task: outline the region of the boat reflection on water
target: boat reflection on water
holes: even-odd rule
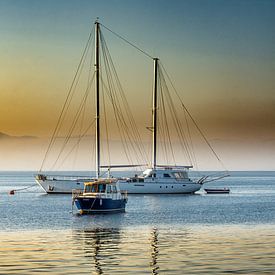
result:
[[[113,228],[96,228],[94,229],[82,230],[78,230],[73,232],[73,236],[78,243],[82,244],[82,252],[84,249],[84,257],[91,258],[93,259],[92,269],[95,274],[108,274],[108,270],[113,270],[114,265],[117,265],[116,260],[116,256],[119,250],[120,236],[120,230]]]
[[[137,272],[137,273],[146,271],[147,272],[155,275],[159,274],[159,263],[158,265],[159,248],[158,229],[154,228],[144,231],[140,234],[135,231],[129,234],[129,232],[119,228],[96,228],[92,229],[78,230],[73,231],[73,237],[74,243],[77,247],[78,253],[86,258],[91,258],[92,260],[85,261],[85,265],[90,265],[92,274],[110,274],[112,271],[117,270],[125,271],[130,273]],[[133,235],[137,236],[140,241],[133,241]],[[137,262],[136,260],[138,256],[139,260]]]
[[[186,227],[180,226],[154,228],[153,225],[136,227],[128,226],[113,228],[96,228],[91,224],[88,230],[79,228],[71,230],[62,230],[54,232],[53,230],[43,231],[11,232],[0,232],[0,258],[1,274],[35,274],[39,273],[56,274],[125,274],[129,275],[144,274],[221,274],[235,273],[240,275],[240,269],[242,274],[275,274],[274,256],[275,252],[275,229],[274,225],[253,226],[249,225],[233,225],[227,226],[213,225],[207,226],[195,225]]]
[[[150,265],[152,269],[152,274],[157,275],[158,273],[159,267],[157,263],[158,256],[159,252],[158,241],[158,230],[157,228],[153,228],[151,232],[150,242],[151,246],[151,260]]]

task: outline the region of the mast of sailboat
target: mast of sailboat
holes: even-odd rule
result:
[[[96,21],[95,24],[95,76],[96,74],[95,80],[95,84],[96,94],[95,92],[96,100],[96,177],[99,178],[100,176],[100,107],[99,100],[100,102],[99,95],[99,46],[99,35],[100,29],[99,31],[100,26],[98,21]]]
[[[157,145],[157,107],[158,109],[157,102],[157,86],[158,78],[157,80],[158,68],[158,58],[154,58],[153,60],[154,62],[154,77],[153,96],[153,103],[152,118],[153,122],[152,129],[153,147],[152,150],[152,168],[155,169],[156,167],[156,163]]]

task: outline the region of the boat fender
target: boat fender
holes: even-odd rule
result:
[[[100,205],[102,205],[102,199],[100,199]]]
[[[48,188],[49,191],[53,191],[54,190],[54,186],[50,186],[50,184]]]

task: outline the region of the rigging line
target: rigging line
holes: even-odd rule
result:
[[[72,168],[76,167],[75,166],[78,155],[79,147],[80,142],[82,138],[81,133],[83,129],[83,126],[85,117],[85,113],[87,102],[85,101],[81,117],[80,122],[79,132],[78,139],[78,143],[76,147],[75,154],[75,155]],[[90,63],[89,61],[89,66],[87,82],[87,88],[85,89],[90,89],[91,83],[92,83],[95,72],[92,70],[93,64],[93,59],[91,54]],[[93,52],[93,49],[91,49],[91,52]],[[94,45],[94,43],[91,44]]]
[[[67,135],[58,155],[58,156],[51,169],[53,169],[58,161],[66,146],[72,134],[74,129],[75,129],[76,124],[80,116],[86,101],[89,93],[90,91],[90,87],[88,87],[87,87],[86,91],[82,100],[77,111],[76,115],[74,119]],[[91,86],[92,83],[94,79],[94,76],[91,80],[90,85]]]
[[[72,170],[74,170],[74,166],[75,167],[78,156],[79,146],[79,142],[77,147],[76,145],[74,156],[73,159]],[[80,131],[81,131],[83,124],[84,116],[85,108],[84,106],[84,111],[82,113],[80,121],[81,121],[80,124]],[[80,140],[81,139],[80,132],[77,138],[77,140]]]
[[[87,86],[84,96],[81,102],[74,118],[70,128],[65,138],[65,140],[62,148],[61,151],[61,153],[63,149],[66,145],[70,138],[72,133],[75,128],[77,122],[86,103],[87,98],[89,93],[91,84],[92,84],[93,78],[92,78],[90,82],[90,85]]]
[[[84,131],[80,137],[77,141],[76,143],[67,154],[64,158],[63,160],[57,169],[58,169],[63,165],[65,161],[76,147],[78,146],[81,141],[83,137],[85,137],[88,131],[95,123],[95,118],[88,126],[85,131]]]
[[[194,148],[193,141],[192,141],[190,129],[187,117],[185,109],[184,110],[184,114],[186,126],[187,127],[188,135],[190,142],[191,148],[193,153],[192,153],[194,161],[195,169],[198,170],[198,166],[196,156],[194,150]]]
[[[108,163],[110,167],[111,162],[110,153],[109,134],[108,128],[107,115],[106,108],[104,90],[102,93],[103,107],[103,109],[105,124],[106,137],[107,145],[108,159]],[[101,85],[103,88],[103,81],[101,77]]]
[[[133,117],[131,120],[131,114],[129,106],[127,108],[127,101],[118,77],[110,54],[108,48],[104,39],[103,38],[102,45],[103,51],[105,58],[107,78],[109,87],[108,95],[109,95],[114,111],[117,125],[122,140],[122,144],[128,160],[130,162],[128,154],[133,151],[135,156],[139,159],[139,155],[136,152],[136,148],[138,149],[140,156],[144,157],[137,141],[138,140],[137,136],[137,131],[135,131],[135,127],[133,125]],[[128,126],[128,121],[130,124],[130,129]],[[124,105],[124,109],[121,108],[121,103],[123,107]],[[120,93],[117,93],[117,88]],[[137,144],[135,149],[134,144]],[[127,123],[125,122],[127,117]]]
[[[133,136],[133,141],[137,148],[138,148],[140,155],[143,159],[148,161],[148,157],[145,152],[144,148],[142,144],[140,135],[137,129],[136,123],[130,110],[130,108],[118,76],[113,62],[109,51],[105,40],[102,34],[102,45],[104,45],[104,48],[106,52],[106,56],[108,59],[108,65],[110,62],[109,68],[109,72],[112,68],[112,70],[115,80],[116,85],[118,89],[126,115],[127,118],[130,124],[131,133],[130,131],[131,136]],[[113,85],[115,86],[114,82]]]
[[[60,123],[59,128],[56,135],[57,137],[58,131],[59,131],[64,120],[65,120],[66,114],[68,112],[70,105],[72,101],[73,95],[76,91],[77,86],[79,82],[81,74],[83,70],[85,63],[85,58],[87,57],[89,49],[92,50],[90,45],[91,45],[91,42],[95,39],[91,39],[93,40],[90,40],[90,44],[88,50],[86,52],[84,57],[84,61],[83,61],[79,72],[73,88],[72,94],[70,98],[69,102],[66,107],[65,111]],[[90,62],[88,75],[87,88],[87,90],[92,77],[94,77],[94,73],[95,72],[91,73],[91,59]],[[92,44],[93,46],[93,43]]]
[[[117,105],[116,104],[113,93],[111,90],[110,83],[108,83],[109,86],[109,91],[108,88],[105,83],[104,86],[108,92],[107,94],[109,97],[114,113],[114,115],[118,131],[119,131],[120,137],[123,147],[126,157],[129,163],[133,163],[132,162],[129,157],[129,152],[130,152],[125,135],[125,132],[122,131],[121,127],[123,127],[123,122],[121,117],[120,116]],[[108,80],[106,81],[108,82]]]
[[[89,46],[91,42],[91,38],[92,30],[89,36],[89,38],[87,42],[80,61],[77,68],[75,75],[72,82],[61,112],[59,118],[58,117],[58,122],[56,126],[50,142],[48,148],[41,166],[40,171],[41,171],[48,154],[54,143],[56,139],[58,131],[60,130],[61,124],[64,119],[66,111],[67,113],[69,106],[69,105],[72,99],[72,97],[75,92],[76,86],[79,80],[80,76],[80,72],[82,71],[84,64],[83,60],[87,54]]]
[[[130,158],[131,152],[128,141],[130,140],[129,133],[126,123],[120,109],[119,108],[118,102],[116,101],[115,96],[113,91],[111,91],[111,101],[113,108],[116,120],[116,122],[121,138],[125,153],[127,158],[130,163],[134,163],[133,162]],[[132,146],[131,142],[130,145]]]
[[[29,185],[29,186],[17,189],[14,189],[9,192],[11,193],[12,192],[16,192],[26,190],[31,188],[35,186],[37,186],[37,184],[31,184],[33,185]],[[4,193],[3,191],[2,193]]]
[[[159,85],[160,89],[161,101],[163,116],[163,123],[164,133],[166,133],[166,135],[164,137],[166,136],[173,161],[175,162],[175,160],[173,148],[171,141],[170,133],[168,125],[166,110],[165,105],[164,94],[163,87],[161,82],[161,78],[159,77]],[[167,160],[169,159],[168,152],[167,154]],[[164,140],[165,147],[166,149],[166,143]],[[160,72],[159,71],[159,76],[160,76]],[[167,148],[166,150],[168,151]]]
[[[121,106],[119,98],[116,92],[115,93],[116,87],[121,90],[119,90],[122,100],[122,105],[123,103],[125,110],[126,108],[126,116],[128,119],[131,126],[131,117],[128,115],[127,117],[127,107],[125,103],[123,99],[128,103],[125,97],[123,98],[123,90],[117,76],[116,71],[112,62],[112,60],[105,41],[103,42],[102,40],[103,49],[102,51],[105,58],[104,60],[106,69],[106,74],[108,82],[109,88],[109,94],[114,110],[116,117],[120,120],[120,124],[117,125],[119,130],[121,125],[123,130],[124,127],[124,132],[120,132],[121,137],[123,137],[125,145],[127,148],[127,152],[128,150],[130,154],[129,144],[128,146],[127,140],[129,140],[132,148],[135,152],[130,136],[133,136],[134,133],[131,132],[127,125]],[[112,77],[114,74],[116,82],[114,84],[114,81]],[[134,127],[132,126],[131,130],[134,132]],[[111,72],[111,68],[112,68],[113,74]],[[125,139],[127,135],[128,139]]]
[[[103,60],[105,65],[106,75],[108,85],[107,87],[103,81],[102,82],[107,92],[108,97],[109,96],[114,112],[114,114],[117,126],[118,127],[120,136],[126,157],[129,163],[130,161],[130,160],[127,153],[127,149],[125,136],[122,133],[120,129],[119,116],[118,112],[116,112],[117,107],[116,104],[114,97],[114,93],[112,91],[113,82],[112,81],[110,71],[108,74],[109,69],[108,62],[108,60],[106,56],[105,48],[103,47],[102,46],[102,51],[104,58]]]
[[[142,147],[141,139],[139,134],[137,130],[137,127],[134,120],[132,113],[130,112],[130,108],[118,78],[117,79],[117,75],[115,79],[116,81],[118,86],[119,92],[120,98],[121,96],[122,104],[123,104],[127,120],[129,121],[130,131],[131,129],[130,133],[133,138],[133,142],[134,142],[138,149],[140,154],[141,154],[142,158],[147,159],[145,154],[143,153],[144,151]],[[114,73],[116,73],[115,71]]]
[[[153,117],[152,112],[153,114],[153,107],[152,109],[153,103],[153,94],[154,84],[152,80],[151,84],[150,101],[148,102],[151,102],[150,113],[151,113],[150,118],[149,124],[150,126],[145,128],[147,129],[151,132],[153,131],[153,126],[152,128],[153,122]],[[152,156],[153,153],[153,146],[149,146],[147,145],[148,155]],[[149,136],[148,134],[147,144],[150,144],[151,144],[152,140],[151,134]],[[153,166],[152,159],[152,157],[151,157],[148,162],[148,165],[149,163],[151,167]]]
[[[153,57],[149,54],[129,41],[120,35],[113,31],[107,27],[100,23],[101,27],[102,26],[110,32],[125,42],[139,51],[151,59],[153,59]]]
[[[95,139],[96,139],[96,135],[94,134],[94,141],[90,143],[91,148],[90,161],[91,168],[90,171],[90,175],[92,175],[92,169],[94,169],[95,165],[96,167],[95,160],[95,149],[96,145],[95,147],[96,142]],[[94,133],[95,133],[95,123],[94,125],[94,130],[91,132]],[[95,119],[94,120],[95,122]]]
[[[192,164],[192,159],[190,153],[190,149],[184,133],[181,127],[180,126],[180,122],[172,99],[168,88],[163,74],[162,73],[161,68],[160,70],[161,76],[163,80],[166,91],[165,95],[167,100],[166,101],[170,111],[173,123],[174,123],[176,131],[180,141],[182,148],[186,149],[185,150],[185,153],[191,164]]]
[[[170,163],[170,161],[169,160],[171,155],[168,154],[169,149],[169,147],[172,154],[173,161],[175,162],[173,155],[173,150],[170,140],[170,136],[167,119],[165,104],[164,96],[163,95],[164,93],[163,88],[164,88],[162,84],[161,86],[161,78],[159,77],[158,78],[159,94],[160,94],[159,101],[159,117],[161,118],[160,121],[159,126],[160,124],[160,132],[162,133],[163,139],[162,146],[166,161],[166,163]],[[159,76],[160,76],[160,72],[158,69],[158,76]]]
[[[162,89],[162,87],[159,87],[160,95],[158,102],[159,100],[159,117],[158,121],[159,121],[158,125],[158,129],[163,138],[162,143],[161,141],[161,146],[164,154],[165,160],[166,158],[166,163],[169,163],[168,153],[167,146],[166,137],[167,133],[165,130],[165,121],[164,123],[165,116],[163,113],[164,105],[163,107],[164,103]],[[162,105],[162,109],[161,107]]]
[[[89,35],[88,40],[86,44],[79,63],[76,70],[73,80],[69,89],[69,91],[66,98],[60,114],[58,120],[57,124],[53,132],[49,145],[47,149],[43,160],[41,166],[39,170],[39,172],[41,171],[44,165],[48,155],[53,143],[61,121],[61,119],[65,110],[65,108],[69,99],[71,96],[73,89],[74,84],[76,80],[81,67],[85,56],[89,47],[91,40],[94,28],[94,24],[93,27]]]
[[[129,156],[130,156],[130,150],[129,145],[127,141],[128,140],[127,137],[128,136],[126,123],[120,110],[119,103],[120,102],[117,102],[115,94],[113,90],[109,86],[109,95],[113,109],[115,116],[117,127],[118,128],[121,139],[127,159],[131,164],[132,162],[132,161]]]
[[[184,108],[194,124],[197,129],[211,150],[212,152],[221,164],[226,171],[227,171],[226,167],[225,166],[213,148],[202,131],[199,127],[198,125],[184,104],[175,87],[172,82],[171,79],[162,64],[161,65],[169,81],[177,96],[181,103],[183,108]]]
[[[165,104],[164,95],[167,99],[167,93],[169,96],[169,91],[167,88],[166,82],[160,69],[159,70],[159,81],[161,88],[162,93],[161,94],[163,103],[163,107],[164,119],[166,129],[167,137],[169,144],[169,146],[171,151],[171,155],[174,162],[176,164],[174,152],[171,140],[171,136],[170,133],[168,120]],[[170,106],[168,101],[166,101],[171,113],[173,115],[173,114]],[[162,83],[163,81],[163,85]],[[173,116],[172,117],[173,120]]]
[[[80,122],[79,131],[78,140],[79,142],[77,146],[76,147],[75,154],[73,162],[72,169],[74,169],[74,167],[75,167],[78,156],[79,150],[79,144],[81,140],[81,134],[83,127],[85,117],[86,105],[87,105],[85,101],[85,104],[83,108],[83,111],[81,115]]]

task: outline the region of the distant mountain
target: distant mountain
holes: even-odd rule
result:
[[[11,137],[10,136],[1,132],[0,133],[0,139],[7,138]]]
[[[28,135],[24,136],[12,136],[2,132],[0,132],[0,139],[35,139],[38,137],[34,136],[26,136]]]

